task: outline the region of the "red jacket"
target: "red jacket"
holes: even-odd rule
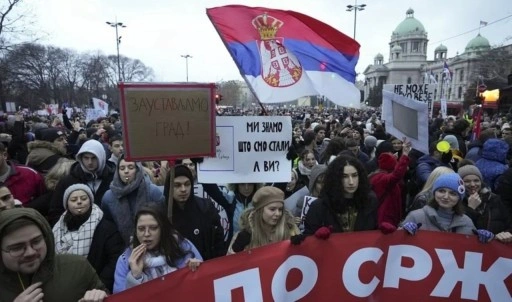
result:
[[[402,217],[402,198],[403,180],[406,173],[409,162],[409,157],[406,155],[402,155],[394,168],[394,170],[390,172],[381,170],[371,176],[370,181],[373,190],[377,196],[379,203],[377,222],[379,227],[382,222],[387,222],[397,227]]]
[[[10,173],[5,182],[6,185],[9,189],[15,198],[21,201],[24,206],[33,199],[44,193],[45,193],[46,189],[43,177],[36,171],[28,167],[20,165],[16,165],[8,162],[7,163],[10,167]]]

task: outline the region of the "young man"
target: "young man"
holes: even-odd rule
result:
[[[109,149],[111,153],[111,157],[108,160],[112,162],[117,166],[118,161],[122,154],[123,154],[124,150],[123,140],[121,136],[116,135],[116,136],[111,137],[109,140]]]
[[[9,301],[101,301],[107,296],[104,286],[85,257],[74,255],[56,255],[54,249],[55,244],[52,231],[45,218],[34,209],[23,208],[7,210],[0,213],[0,245],[1,249],[0,274],[0,282],[2,286],[0,298],[0,302]]]

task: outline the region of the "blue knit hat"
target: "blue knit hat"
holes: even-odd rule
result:
[[[432,190],[434,193],[438,190],[442,188],[447,188],[452,190],[458,193],[459,197],[459,199],[463,199],[464,198],[465,190],[464,183],[460,176],[457,173],[453,172],[454,173],[449,173],[441,175],[437,179],[434,183]]]

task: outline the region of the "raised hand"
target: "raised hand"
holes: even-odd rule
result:
[[[41,288],[42,282],[38,282],[33,284],[26,288],[23,292],[18,295],[14,301],[15,302],[36,302],[43,301],[44,294]]]
[[[140,245],[134,248],[131,255],[130,254],[129,263],[130,269],[133,277],[136,279],[140,278],[144,268],[144,261],[143,261],[146,250],[146,245],[144,244],[140,244]]]

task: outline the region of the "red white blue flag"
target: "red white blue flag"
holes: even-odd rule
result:
[[[445,60],[443,68],[443,72],[445,75],[447,81],[451,81],[452,77],[452,73],[450,69],[449,68],[448,64],[447,64]]]
[[[360,91],[354,84],[356,76],[355,67],[358,61],[360,45],[356,41],[323,22],[298,12],[237,5],[226,6],[207,9],[207,14],[227,48],[245,80],[262,103],[284,102],[311,95],[322,95],[341,106],[360,108]]]

